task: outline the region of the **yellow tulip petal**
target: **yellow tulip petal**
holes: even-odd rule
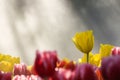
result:
[[[13,57],[9,55],[0,54],[0,70],[6,72],[11,72],[13,69],[14,64],[20,63],[20,58],[18,57]]]
[[[99,67],[101,63],[101,61],[100,63],[101,59],[100,54],[94,54],[90,53],[89,56],[89,63],[91,64]],[[87,54],[84,54],[83,57],[78,59],[78,62],[81,63],[86,63],[87,59],[87,56],[86,58]]]
[[[91,57],[90,62],[90,63],[96,66],[100,66],[100,63],[101,59],[100,54],[95,54]]]
[[[92,50],[94,43],[94,38],[92,30],[88,30],[88,31],[77,33],[75,35],[72,39],[74,43],[79,50],[84,53],[88,53]]]
[[[111,50],[114,46],[107,44],[102,44],[101,43],[99,52],[101,56],[101,58],[109,56],[111,52]]]
[[[78,59],[78,62],[81,63],[86,63],[87,59],[87,54],[84,54],[83,57]],[[90,58],[89,62],[92,62],[90,61],[93,55],[91,52],[89,55],[89,60]]]
[[[10,62],[5,61],[1,61],[0,64],[0,71],[9,72],[11,72],[13,67],[12,66]]]

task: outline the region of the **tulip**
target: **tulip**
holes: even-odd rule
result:
[[[105,80],[120,80],[120,56],[116,55],[117,56],[112,56],[104,58],[102,61],[100,69],[103,77],[104,79]]]
[[[87,54],[87,63],[88,61],[89,52],[92,50],[94,43],[94,38],[92,30],[88,30],[88,31],[77,33],[75,35],[72,39],[77,48],[82,52],[86,54]]]
[[[12,73],[10,72],[6,72],[0,71],[0,80],[12,80]]]
[[[36,75],[27,75],[29,76],[21,75],[17,75],[13,76],[13,79],[11,80],[44,80],[42,78]]]
[[[63,68],[59,68],[58,71],[57,69],[53,77],[52,76],[52,80],[74,80],[74,75],[73,71],[72,71],[68,69]]]
[[[98,80],[97,75],[96,75],[94,66],[93,66],[89,64],[83,64],[81,65],[77,65],[75,72],[75,75],[74,80]]]
[[[31,73],[27,68],[27,66],[23,63],[19,64],[15,64],[14,67],[13,71],[14,75],[30,75]]]
[[[120,47],[114,47],[111,52],[112,55],[120,55]]]
[[[77,48],[84,53],[88,53],[92,50],[94,43],[94,38],[93,34],[91,30],[88,31],[77,33],[75,35],[72,39]]]
[[[38,50],[36,53],[36,56],[33,68],[34,68],[35,71],[39,76],[44,77],[48,77],[53,75],[54,74],[57,63],[59,61],[57,56],[56,51],[46,51],[42,53],[41,54]]]
[[[18,57],[13,57],[9,55],[1,54],[0,55],[0,71],[8,72],[12,72],[13,70],[14,64],[19,63],[20,63],[20,58]]]
[[[110,56],[112,48],[113,48],[113,46],[108,44],[102,44],[101,43],[99,52],[101,56],[101,59],[105,57],[106,57]]]

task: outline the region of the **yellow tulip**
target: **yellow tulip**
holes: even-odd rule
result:
[[[82,52],[87,54],[92,50],[94,43],[94,38],[92,30],[88,30],[88,31],[77,33],[75,35],[72,39],[77,48]]]
[[[101,63],[101,59],[100,54],[95,54],[91,57],[90,62],[90,63],[96,66],[100,67]]]
[[[78,60],[79,63],[86,63],[87,61],[87,54],[84,54],[81,59],[80,57]],[[91,62],[91,58],[93,57],[93,54],[91,53],[89,53],[89,62]]]
[[[100,62],[101,64],[100,60],[101,62],[100,54],[94,54],[90,53],[89,56],[89,63],[93,65],[101,67],[100,66]],[[87,59],[86,55],[87,57],[87,54],[84,54],[83,57],[78,60],[79,63],[86,63]]]
[[[18,57],[13,57],[9,55],[0,54],[0,71],[8,72],[12,72],[13,70],[14,64],[19,63],[20,63],[20,58]]]
[[[111,50],[114,46],[107,44],[102,44],[101,43],[99,52],[101,56],[101,58],[105,57],[110,56],[111,52]]]

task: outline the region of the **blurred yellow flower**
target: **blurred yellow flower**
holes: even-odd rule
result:
[[[88,53],[87,54],[92,50],[94,43],[94,38],[92,30],[88,30],[88,31],[77,33],[75,35],[72,39],[74,43],[79,50],[84,53]]]
[[[89,63],[96,66],[100,66],[100,60],[101,62],[100,54],[94,54],[90,52],[89,57]],[[87,59],[86,55],[87,57],[87,54],[84,54],[83,57],[78,60],[79,63],[86,63]]]
[[[18,57],[13,57],[9,55],[0,54],[0,71],[8,72],[12,72],[14,64],[16,63],[20,63],[20,58]]]
[[[101,59],[100,54],[95,54],[91,57],[90,62],[90,63],[96,66],[100,67],[101,65]]]
[[[102,44],[101,43],[99,52],[101,56],[101,58],[109,56],[111,54],[111,50],[114,46],[107,44]]]
[[[79,63],[86,63],[87,61],[87,54],[84,54],[81,59],[80,57],[78,60]],[[91,53],[89,53],[89,62],[92,62],[90,61],[93,56],[93,54]]]
[[[100,47],[99,53],[95,54],[90,53],[89,56],[89,63],[95,65],[99,67],[101,66],[101,61],[103,57],[105,57],[110,56],[111,50],[114,46],[107,44],[101,44]],[[87,59],[86,55],[87,56],[87,54],[83,54],[85,55],[83,57],[79,59],[79,63],[85,63]]]

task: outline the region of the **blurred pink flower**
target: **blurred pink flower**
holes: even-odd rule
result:
[[[52,76],[52,80],[74,80],[74,72],[69,69],[61,68],[60,68],[57,70],[56,71],[53,77]]]
[[[114,47],[111,52],[112,55],[120,55],[120,47]]]
[[[15,64],[14,67],[13,71],[14,75],[30,75],[31,74],[29,70],[27,70],[27,66],[23,63],[19,64]]]
[[[104,58],[102,61],[100,69],[102,73],[102,75],[104,79],[105,80],[120,80],[120,56],[118,55],[114,55],[116,56],[112,56]]]
[[[93,66],[90,64],[80,64],[82,65],[77,65],[75,72],[74,80],[98,80],[97,76],[95,72],[94,66]]]
[[[24,76],[26,75],[15,75],[12,80],[43,80],[43,79],[36,75]]]
[[[59,60],[57,56],[57,55],[56,51],[45,51],[41,53],[38,51],[36,52],[36,56],[33,68],[34,68],[35,72],[40,76],[43,77],[47,77],[53,75],[55,71],[56,65]]]
[[[12,80],[12,73],[10,72],[6,72],[0,71],[0,80]]]

